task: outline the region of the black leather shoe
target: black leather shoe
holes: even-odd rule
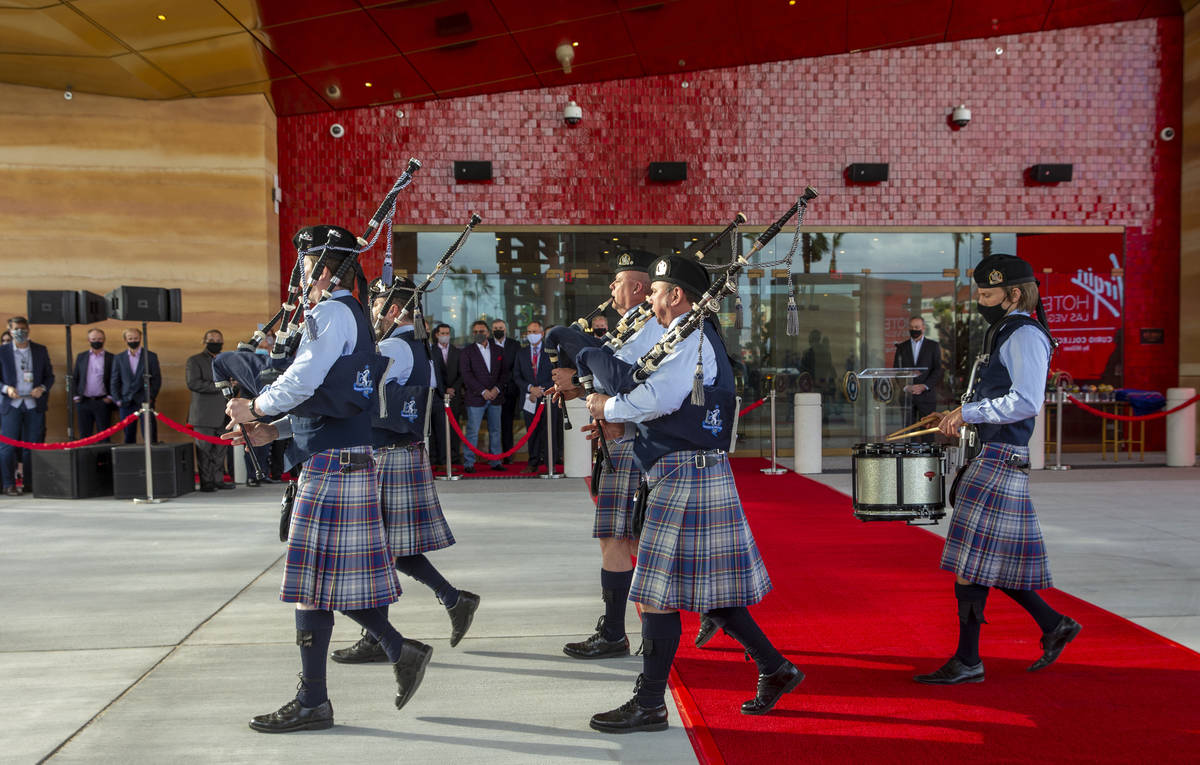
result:
[[[200,486],[199,491],[207,493],[216,492],[217,490],[216,486],[211,484],[205,484]]]
[[[330,658],[337,663],[355,664],[389,661],[383,647],[379,642],[375,642],[364,632],[360,640],[350,647],[333,651]]]
[[[697,648],[701,648],[714,637],[719,628],[716,622],[706,615],[701,615],[699,629],[694,641]]]
[[[918,675],[913,678],[917,682],[932,685],[952,685],[964,683],[979,683],[985,680],[984,667],[981,661],[973,666],[964,665],[957,657],[952,657],[947,663],[933,673]]]
[[[465,465],[461,468],[463,473],[475,473],[476,469],[474,464],[470,465]]]
[[[1073,640],[1078,635],[1082,628],[1080,624],[1071,618],[1064,615],[1056,628],[1050,632],[1044,633],[1041,639],[1041,644],[1044,651],[1043,656],[1036,661],[1029,667],[1028,671],[1036,671],[1044,668],[1054,662],[1059,656],[1067,644]]]
[[[474,615],[479,606],[481,596],[464,590],[459,590],[459,597],[454,606],[447,608],[451,623],[450,647],[456,647],[468,631],[473,621]]]
[[[583,659],[601,659],[629,655],[629,641],[627,636],[623,636],[621,639],[613,641],[606,639],[603,634],[604,617],[602,615],[597,623],[595,633],[584,641],[565,644],[563,650],[565,654],[574,658]]]
[[[499,463],[491,466],[491,470],[495,472],[508,472],[504,464]]]
[[[660,731],[668,728],[666,705],[650,709],[642,707],[635,697],[614,710],[593,715],[590,721],[590,727],[595,730],[607,733],[629,733],[643,731]]]
[[[253,478],[248,478],[246,482],[246,487],[258,487],[260,484],[258,480]]]
[[[215,486],[221,490],[231,490],[236,488],[236,483],[227,483],[223,482]]]
[[[529,462],[526,467],[522,472],[528,473],[532,474],[537,472],[539,468],[539,462]]]
[[[756,697],[746,702],[741,705],[741,713],[748,715],[761,715],[771,711],[783,695],[792,691],[804,680],[805,676],[794,664],[785,660],[784,664],[772,674],[768,675],[759,674]]]
[[[417,691],[423,679],[426,668],[431,659],[433,647],[427,644],[405,638],[403,644],[400,659],[393,664],[394,675],[397,683],[397,691],[395,699],[395,705],[397,709],[402,709]]]
[[[249,723],[249,727],[256,731],[266,733],[284,733],[305,730],[321,730],[331,728],[334,723],[332,706],[328,700],[316,707],[310,708],[302,706],[298,700],[294,699],[285,704],[278,710],[270,714],[255,716]]]

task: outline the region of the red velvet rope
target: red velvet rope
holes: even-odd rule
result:
[[[160,422],[172,429],[196,439],[202,441],[212,444],[221,445],[230,445],[231,441],[196,432],[191,426],[179,423],[161,413],[155,412],[156,415]]]
[[[133,413],[112,426],[89,437],[69,442],[51,443],[34,443],[10,439],[0,434],[0,442],[17,447],[35,450],[61,450],[95,444],[114,434],[139,418],[139,413]]]
[[[1146,415],[1121,415],[1104,411],[1094,408],[1070,395],[1066,397],[1071,403],[1092,414],[1106,419],[1129,422],[1143,421],[1161,418],[1186,408],[1200,401],[1200,393],[1175,408]]]
[[[480,450],[466,438],[450,407],[449,402],[445,403],[445,413],[454,431],[465,445],[480,458],[487,460],[498,460],[506,458],[512,455],[525,445],[538,425],[545,406],[544,401],[539,404],[532,420],[520,440],[509,450],[501,454],[489,454]]]
[[[739,417],[743,416],[764,404],[767,398],[760,398],[759,400],[753,403],[748,405],[739,411]]]

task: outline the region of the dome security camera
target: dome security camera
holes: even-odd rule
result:
[[[73,100],[73,94],[72,89],[69,85],[65,91],[63,95],[64,99],[68,101]]]
[[[329,131],[331,136],[336,139],[340,139],[345,135],[346,131],[343,125],[339,123],[335,123],[330,126]]]
[[[964,105],[959,105],[953,109],[951,117],[951,122],[959,128],[963,128],[967,126],[971,119],[971,110]]]
[[[566,124],[570,126],[574,126],[580,123],[583,118],[583,110],[578,106],[576,102],[572,100],[564,107],[563,114],[563,119]]]

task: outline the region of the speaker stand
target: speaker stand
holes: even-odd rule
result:
[[[152,423],[151,418],[155,415],[151,406],[151,381],[148,342],[147,321],[142,321],[142,352],[146,354],[143,360],[143,382],[145,398],[142,409],[142,416],[146,485],[146,498],[133,498],[134,504],[158,504],[164,502],[164,499],[155,499],[153,491],[153,473],[151,443],[152,435]]]
[[[71,325],[67,324],[65,328],[66,361],[65,388],[67,407],[67,441],[75,441],[75,431],[74,427],[76,411],[74,400],[74,387],[73,375],[74,367],[73,363]]]

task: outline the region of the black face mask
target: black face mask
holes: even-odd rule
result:
[[[607,333],[607,329],[599,328],[594,328],[593,331],[594,335],[598,337],[602,337]]]
[[[205,344],[205,346],[207,351],[212,354],[217,354],[221,352],[223,346],[223,342],[209,342]]]
[[[924,331],[915,329],[910,329],[909,332],[910,336],[913,340],[920,338]]]
[[[488,338],[487,334],[484,332],[478,332],[474,334],[475,342],[478,344],[483,344],[487,342]]]
[[[980,315],[986,320],[989,325],[993,325],[1007,314],[1009,309],[1006,308],[1001,304],[990,306],[986,306],[977,303],[977,309]]]
[[[505,330],[493,330],[493,337],[498,341],[503,341],[505,337]]]
[[[132,350],[137,350],[140,344],[140,341],[127,341],[128,347]]]
[[[88,344],[90,344],[91,348],[98,350],[103,348],[104,344],[104,341],[92,341]]]

